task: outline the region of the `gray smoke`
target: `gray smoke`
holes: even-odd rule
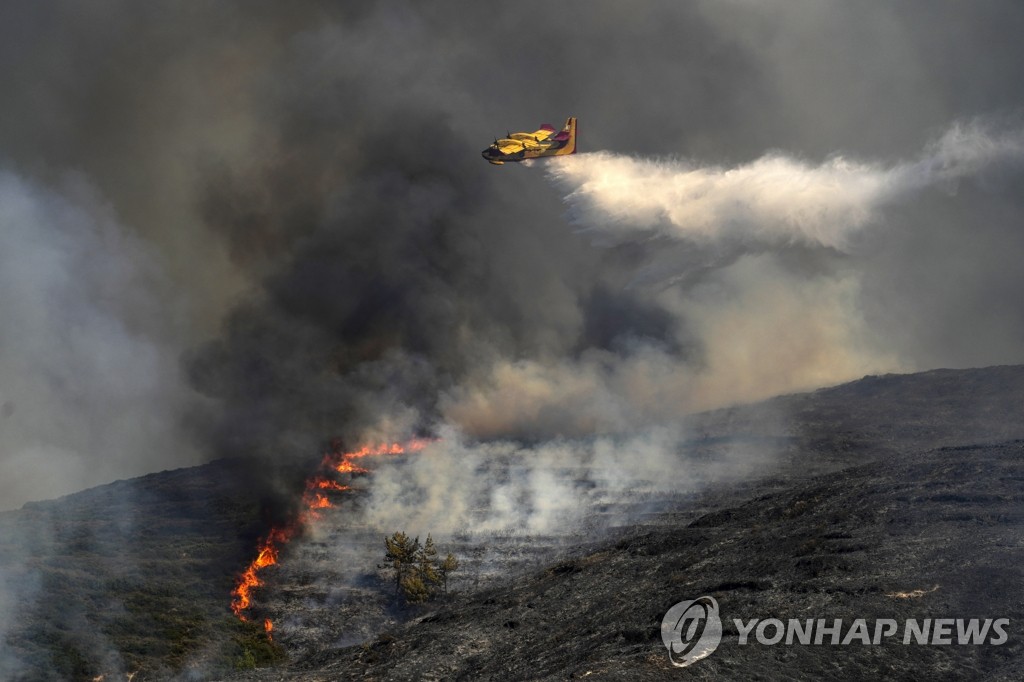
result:
[[[177,370],[177,355],[170,339],[183,312],[147,245],[124,229],[95,190],[79,176],[69,176],[59,190],[28,181],[9,170],[0,170],[0,319],[0,454],[0,507],[9,508],[34,497],[59,495],[128,475],[140,475],[173,462],[202,461],[179,430],[188,394]]]
[[[473,463],[431,523],[456,529],[483,496],[486,528],[517,522],[542,530],[556,513],[579,514],[588,496],[568,497],[559,472],[578,466],[595,490],[613,489],[601,452],[636,451],[644,472],[685,462],[679,418],[690,412],[886,371],[1020,362],[1024,324],[1021,214],[1018,111],[1024,106],[1024,11],[1018,3],[917,0],[884,6],[791,1],[519,3],[226,2],[200,7],[169,2],[57,2],[6,2],[0,11],[0,157],[5,165],[0,206],[0,459],[5,507],[109,479],[230,455],[260,458],[259,475],[302,480],[329,437],[350,443],[427,433],[449,437],[409,469],[380,471],[371,509],[379,523],[397,524],[405,512],[392,493],[407,485],[432,501],[446,489],[430,473]],[[582,154],[561,164],[490,167],[478,155],[494,135],[564,119],[579,116]],[[488,462],[514,462],[501,486],[488,484]],[[569,183],[570,219],[560,192],[544,169]],[[571,510],[544,507],[557,495]]]
[[[284,10],[271,2],[186,10],[173,4],[11,3],[3,9],[0,149],[27,184],[52,188],[73,167],[116,212],[116,222],[167,280],[130,289],[174,314],[173,325],[148,320],[131,328],[172,356],[185,353],[189,381],[219,407],[192,410],[186,424],[204,434],[204,457],[259,452],[302,458],[332,434],[355,440],[453,423],[470,437],[535,438],[618,432],[673,420],[680,412],[849,378],[868,371],[1017,361],[1022,316],[1014,301],[1021,282],[1009,258],[1019,244],[1018,206],[1002,168],[986,164],[979,186],[972,162],[1000,154],[1009,140],[960,129],[967,140],[991,145],[976,158],[918,151],[953,122],[1018,109],[1020,11],[1013,4],[911,3],[869,9],[794,2],[647,3],[641,11],[612,2],[544,6],[542,23],[528,6],[511,8],[349,2],[344,8],[309,0]],[[475,155],[493,133],[579,115],[582,150],[608,150],[606,159],[684,158],[720,185],[728,169],[773,168],[811,183],[827,175],[840,189],[827,195],[825,223],[777,205],[772,222],[726,211],[729,194],[701,217],[704,231],[722,221],[756,227],[755,249],[690,249],[665,236],[594,244],[594,236],[573,234],[540,168],[485,167]],[[162,467],[194,462],[188,447],[159,448]],[[651,181],[672,176],[672,163],[632,161]],[[53,494],[25,486],[26,467],[10,465],[27,497]],[[56,442],[82,441],[62,424],[49,427]],[[124,460],[115,476],[155,467],[140,454],[138,468]],[[104,430],[87,408],[69,422]],[[783,224],[804,226],[794,238],[771,232]],[[965,179],[953,195],[947,169]],[[670,224],[661,214],[641,231]],[[155,440],[184,443],[181,432]]]

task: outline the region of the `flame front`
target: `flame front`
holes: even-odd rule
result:
[[[258,572],[264,568],[277,563],[279,551],[278,545],[285,544],[290,540],[294,530],[286,528],[273,528],[268,535],[262,542],[256,557],[242,574],[232,594],[234,598],[231,603],[231,609],[238,618],[243,621],[247,620],[243,611],[249,608],[251,601],[251,590],[264,584],[258,576]]]
[[[300,513],[293,520],[284,526],[272,528],[266,537],[261,541],[256,557],[242,573],[232,593],[231,610],[242,622],[247,620],[245,612],[250,608],[252,601],[252,590],[265,584],[258,574],[261,570],[278,562],[280,547],[287,543],[309,523],[320,518],[319,510],[333,507],[332,502],[323,491],[341,492],[351,490],[350,486],[342,484],[330,477],[337,473],[367,473],[368,469],[355,465],[352,461],[367,457],[405,454],[422,450],[430,441],[418,439],[405,444],[394,443],[375,446],[367,446],[352,452],[332,452],[325,455],[320,466],[321,472],[306,480]],[[263,623],[268,639],[272,639],[273,624],[268,617]]]
[[[316,481],[316,487],[322,489],[340,491],[350,490],[349,486],[342,485],[335,481],[321,478]]]
[[[312,509],[317,509],[328,508],[332,506],[331,502],[327,498],[326,496],[321,493],[316,493],[309,502],[309,507]]]
[[[354,461],[362,458],[389,455],[399,455],[419,451],[426,447],[430,441],[423,439],[415,439],[403,445],[398,443],[385,444],[377,446],[366,446],[356,451],[338,454],[332,453],[325,456],[321,466],[339,473],[367,473],[367,469],[356,465]]]

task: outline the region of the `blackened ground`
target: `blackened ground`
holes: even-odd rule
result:
[[[868,377],[842,386],[699,415],[690,420],[692,453],[712,459],[744,445],[774,451],[773,460],[759,476],[713,487],[700,495],[638,517],[634,525],[613,530],[613,538],[485,591],[465,590],[442,608],[421,612],[414,623],[394,627],[362,644],[336,649],[329,644],[317,650],[303,641],[287,667],[248,673],[238,679],[294,680],[377,679],[681,679],[818,679],[828,674],[843,679],[1018,679],[1024,670],[1021,635],[1024,485],[1024,388],[1024,367],[996,367],[961,371],[942,370],[907,376]],[[1011,618],[1010,640],[1002,646],[903,646],[899,637],[879,646],[739,646],[732,618],[841,619]],[[717,652],[684,672],[671,667],[660,638],[660,620],[671,604],[704,594],[718,598],[726,624],[725,638]],[[344,620],[344,607],[324,612],[323,621]],[[920,597],[901,598],[889,595],[922,590]]]
[[[503,678],[734,679],[978,679],[1022,678],[1021,577],[1024,493],[1024,367],[1016,366],[865,378],[847,385],[689,417],[688,456],[714,462],[737,451],[772,452],[750,479],[724,481],[695,496],[648,504],[630,525],[603,528],[609,534],[563,548],[554,560],[543,553],[566,539],[534,538],[514,542],[476,537],[500,560],[474,570],[475,547],[455,548],[468,561],[451,601],[419,612],[397,610],[373,580],[332,603],[330,577],[317,571],[304,576],[296,557],[337,543],[331,534],[294,542],[258,596],[257,613],[305,623],[292,642],[284,631],[278,641],[290,659],[278,667],[241,672],[231,679],[278,680]],[[230,461],[159,473],[0,513],[1,679],[119,680],[136,671],[135,682],[158,679],[223,679],[232,668],[271,662],[283,652],[268,645],[259,627],[240,624],[228,611],[229,593],[267,524],[261,497]],[[718,598],[727,624],[734,618],[1010,618],[1009,641],[1002,646],[740,647],[731,628],[717,652],[686,670],[671,669],[658,632],[661,617],[673,603],[705,594]],[[381,550],[379,535],[367,535],[365,561],[374,565]],[[886,596],[917,589],[926,592],[913,600]]]
[[[952,447],[921,453],[907,453],[823,476],[689,521],[682,513],[678,525],[623,538],[599,550],[554,565],[502,587],[456,601],[367,642],[246,678],[271,680],[588,679],[668,680],[691,679],[904,679],[908,680],[1019,679],[1024,672],[1024,458],[1024,441],[1001,444]],[[898,620],[902,632],[877,646],[740,645],[732,618],[843,618],[848,626],[855,618]],[[675,602],[708,594],[718,599],[726,631],[718,651],[684,671],[671,667],[660,637],[661,618]],[[1006,644],[929,646],[901,643],[905,618],[1010,618]]]

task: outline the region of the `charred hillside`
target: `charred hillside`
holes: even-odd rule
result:
[[[274,660],[276,652],[267,648],[261,630],[240,623],[225,609],[236,575],[265,526],[259,496],[245,486],[246,479],[238,461],[219,461],[199,467],[163,472],[109,484],[50,501],[29,503],[19,510],[0,514],[0,586],[6,605],[0,652],[0,677],[7,679],[92,679],[103,674],[140,672],[136,679],[163,679],[190,667],[230,667],[248,646],[262,653],[265,660]]]
[[[225,461],[123,481],[0,515],[0,571],[5,617],[0,671],[7,680],[119,678],[134,672],[136,679],[221,679],[236,666],[277,665],[238,673],[236,679],[480,679],[584,676],[626,679],[677,679],[681,671],[670,668],[659,635],[660,619],[671,604],[706,593],[718,598],[727,627],[720,650],[685,673],[699,677],[809,679],[832,673],[845,678],[1014,678],[1021,668],[1021,528],[1024,368],[1015,366],[864,378],[850,384],[689,417],[688,461],[716,461],[736,452],[769,452],[752,474],[719,480],[699,493],[648,501],[624,524],[597,524],[588,536],[506,539],[476,535],[455,548],[471,566],[475,543],[487,544],[493,558],[479,581],[464,573],[450,600],[421,609],[398,609],[373,572],[360,573],[356,599],[321,595],[338,569],[305,558],[356,536],[336,531],[294,542],[258,596],[257,612],[306,624],[267,642],[257,625],[238,622],[229,611],[230,592],[267,526],[267,510],[236,462]],[[731,618],[933,618],[1010,617],[1010,640],[999,647],[798,647],[739,646]],[[347,551],[370,566],[380,560],[379,535],[364,528]],[[923,594],[906,600],[891,595],[916,590]]]
[[[277,680],[398,679],[678,679],[682,673],[670,666],[660,638],[661,619],[673,603],[708,593],[718,600],[727,626],[718,652],[685,672],[699,679],[819,679],[830,674],[845,679],[1016,679],[1024,665],[1018,627],[1024,606],[1020,596],[1024,493],[1022,395],[1024,371],[1016,366],[962,371],[943,370],[907,376],[868,377],[846,385],[696,416],[692,426],[704,434],[691,445],[711,456],[722,443],[772,442],[781,456],[760,478],[721,486],[618,530],[617,537],[493,588],[462,595],[360,645],[303,654],[284,668],[236,678]],[[879,646],[740,646],[732,618],[810,618],[836,619],[1010,618],[1010,640],[1002,646],[903,646],[899,639]],[[779,413],[793,415],[787,435],[772,430]]]
[[[1020,634],[1024,603],[1021,597],[1024,483],[1021,465],[1024,441],[997,445],[951,447],[885,459],[815,478],[694,519],[684,512],[660,529],[646,529],[579,557],[558,563],[504,587],[463,599],[361,645],[295,663],[288,674],[278,670],[255,678],[318,681],[345,679],[566,679],[679,680],[685,673],[671,666],[660,638],[661,618],[674,603],[706,594],[717,598],[725,624],[723,641],[715,653],[685,671],[686,679],[903,679],[907,680],[1018,679],[1024,667],[1024,641]],[[904,646],[898,638],[873,646],[777,646],[740,645],[732,618],[827,619],[932,619],[943,618],[1010,618],[1009,640],[1001,646]]]

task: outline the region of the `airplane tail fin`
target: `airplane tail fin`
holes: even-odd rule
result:
[[[562,130],[569,133],[569,140],[567,144],[556,152],[556,155],[563,155],[574,154],[577,150],[577,121],[576,117],[569,117],[566,122]]]

